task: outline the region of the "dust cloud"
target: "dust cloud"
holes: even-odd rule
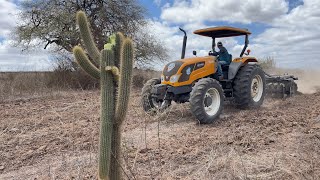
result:
[[[308,71],[301,71],[296,75],[299,79],[300,80],[296,81],[298,85],[298,91],[305,94],[312,94],[320,91],[320,70],[312,70]]]
[[[298,77],[298,80],[294,82],[296,82],[298,86],[298,91],[304,94],[312,94],[318,92],[320,92],[320,70],[312,70],[292,69],[287,69],[277,68],[273,68],[271,69],[266,70],[267,73],[274,75],[293,75],[296,77]]]

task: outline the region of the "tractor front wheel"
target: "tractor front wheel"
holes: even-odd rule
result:
[[[142,101],[143,109],[147,112],[153,111],[153,110],[157,111],[159,110],[163,110],[167,108],[171,105],[171,101],[167,100],[159,100],[155,98],[152,97],[151,91],[154,86],[161,83],[160,79],[156,78],[154,78],[149,80],[148,80],[142,89]]]
[[[218,118],[222,111],[223,107],[224,97],[223,90],[219,82],[211,78],[203,78],[198,81],[193,88],[192,92],[191,93],[190,102],[191,110],[194,116],[198,119],[201,124],[206,124],[211,123],[216,119]]]

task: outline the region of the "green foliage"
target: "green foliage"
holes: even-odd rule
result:
[[[99,179],[121,179],[120,163],[121,143],[121,125],[125,118],[127,110],[131,84],[132,79],[132,75],[134,52],[132,40],[124,37],[120,32],[109,37],[108,42],[100,53],[94,42],[89,26],[88,20],[83,12],[77,12],[77,22],[79,25],[81,36],[88,51],[90,57],[99,63],[99,70],[90,60],[85,54],[81,47],[77,46],[73,49],[74,55],[79,65],[90,75],[95,78],[100,79],[101,89],[101,118],[99,146]]]

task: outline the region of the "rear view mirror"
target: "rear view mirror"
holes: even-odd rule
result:
[[[251,50],[249,49],[248,48],[247,53],[244,54],[248,56],[250,54]]]
[[[194,49],[193,54],[195,57],[197,54],[197,53]]]

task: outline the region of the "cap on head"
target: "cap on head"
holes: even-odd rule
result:
[[[222,46],[222,42],[218,42],[217,45],[218,46]]]

